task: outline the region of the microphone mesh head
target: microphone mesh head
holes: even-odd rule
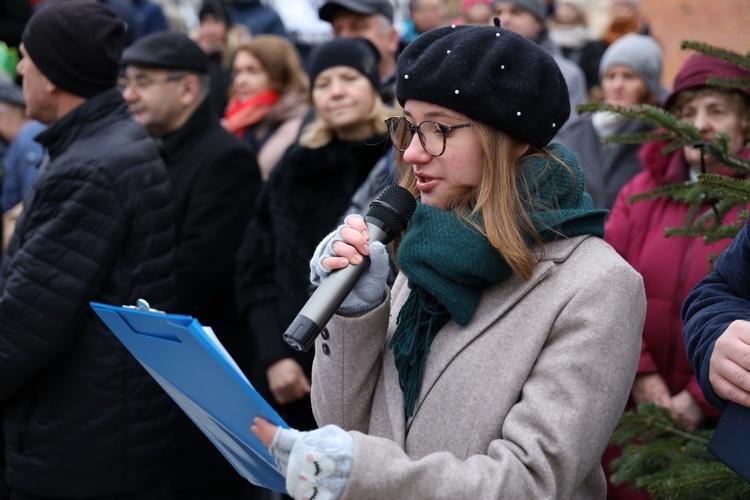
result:
[[[382,229],[390,239],[393,239],[405,229],[416,208],[416,201],[414,197],[407,189],[396,185],[385,188],[382,192],[371,204],[365,218],[368,222],[372,222]]]

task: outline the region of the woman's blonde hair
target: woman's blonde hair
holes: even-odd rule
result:
[[[392,109],[384,104],[379,94],[372,86],[373,104],[369,114],[362,121],[356,135],[363,140],[371,137],[375,135],[385,135],[389,132],[384,121],[394,113]],[[302,132],[300,137],[299,144],[310,149],[316,149],[324,146],[331,142],[335,136],[335,131],[316,114],[315,120],[305,127]]]
[[[293,92],[301,93],[306,95],[309,91],[309,80],[297,50],[288,40],[276,35],[259,35],[237,46],[235,56],[241,52],[247,52],[259,61],[269,76],[269,80],[272,88],[280,97]]]
[[[520,167],[522,160],[531,156],[544,157],[552,161],[561,161],[545,150],[531,146],[483,123],[474,121],[472,128],[478,137],[483,153],[483,159],[481,179],[477,185],[456,188],[448,194],[452,199],[450,206],[444,208],[455,211],[460,218],[484,234],[492,245],[504,258],[512,269],[524,280],[530,277],[538,259],[529,247],[534,244],[543,250],[541,237],[525,208],[553,209],[557,207],[534,207],[538,197],[531,191],[529,183],[524,181]],[[418,198],[419,192],[416,188],[416,178],[411,167],[404,162],[402,154],[397,154],[400,177],[400,184]],[[479,226],[474,218],[478,215],[483,219],[483,227]],[[395,242],[394,255],[399,242]]]

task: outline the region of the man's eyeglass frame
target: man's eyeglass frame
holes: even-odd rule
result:
[[[143,90],[154,85],[179,81],[188,76],[188,73],[174,73],[168,75],[162,79],[143,78],[139,77],[132,79],[122,78],[118,78],[117,83],[117,88],[122,92],[131,87],[137,90]]]

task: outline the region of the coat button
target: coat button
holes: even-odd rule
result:
[[[321,332],[321,336],[324,340],[328,340],[329,338],[329,333],[326,327]]]
[[[323,352],[325,355],[329,355],[330,353],[330,349],[327,343],[322,343],[322,348]]]

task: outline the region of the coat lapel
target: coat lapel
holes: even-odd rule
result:
[[[383,373],[389,417],[392,423],[393,439],[401,448],[405,446],[406,434],[413,418],[417,415],[422,403],[444,370],[461,351],[477,337],[484,334],[486,330],[514,306],[552,271],[557,262],[564,261],[582,241],[590,236],[581,236],[547,245],[544,256],[537,265],[530,279],[525,282],[515,275],[502,283],[488,288],[472,320],[472,328],[462,328],[452,320],[447,323],[433,341],[425,368],[422,386],[413,417],[406,421],[402,391],[398,381],[398,374],[392,352],[386,346],[383,361]],[[396,325],[396,315],[408,296],[409,290],[405,283],[401,286],[395,285],[393,290],[394,298],[390,322],[389,342]]]
[[[484,334],[488,328],[492,325],[517,303],[541,281],[545,278],[554,265],[552,261],[542,261],[537,266],[536,270],[530,279],[524,282],[514,274],[511,278],[502,283],[489,288],[484,294],[491,300],[482,300],[472,319],[473,325],[471,329],[462,328],[451,320],[440,332],[433,341],[425,368],[422,385],[419,397],[415,406],[414,417],[418,414],[421,404],[428,395],[433,386],[445,369],[461,351],[477,337]],[[407,423],[407,431],[412,419]]]

